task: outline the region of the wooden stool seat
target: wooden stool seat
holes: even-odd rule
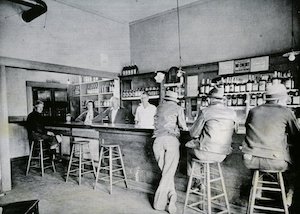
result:
[[[79,179],[78,183],[81,185],[81,179],[82,175],[90,173],[94,174],[95,177],[96,173],[96,172],[93,160],[89,146],[89,141],[87,140],[78,140],[80,141],[76,141],[72,142],[72,146],[69,164],[66,178],[66,182],[67,182],[70,174],[78,175]],[[85,169],[84,165],[89,165],[91,164],[92,166],[92,170]],[[88,148],[86,152],[84,152],[84,147]],[[84,155],[89,156],[89,158],[84,157]],[[78,149],[78,151],[75,150]]]
[[[50,155],[45,154],[46,151],[50,151],[50,149],[47,149],[43,148],[43,143],[45,142],[41,139],[36,142],[35,141],[31,141],[31,143],[29,157],[26,172],[26,176],[28,175],[30,168],[36,168],[41,169],[42,176],[43,178],[45,169],[52,167],[54,172],[56,172],[56,170],[54,160],[54,154]],[[39,163],[37,163],[32,165],[32,161],[35,160]],[[48,165],[45,165],[47,161],[51,161],[52,162]],[[34,152],[35,154],[36,151],[38,154],[39,155],[35,156]]]
[[[249,201],[248,205],[247,214],[253,214],[255,210],[267,211],[283,213],[287,214],[289,213],[288,208],[285,189],[283,177],[281,171],[265,170],[255,170],[254,173],[252,183],[252,187],[250,193]],[[282,203],[282,207],[278,207],[273,206],[279,204],[275,202],[274,201],[272,205],[268,204],[267,205],[257,204],[254,202],[259,201],[268,201],[273,200],[272,198],[268,197],[264,197],[261,195],[265,192],[271,192],[280,193],[281,195]],[[264,180],[267,174],[271,180]],[[257,191],[260,191],[260,195],[257,194]]]
[[[112,185],[119,182],[124,181],[126,188],[128,188],[127,183],[127,179],[123,160],[121,150],[119,145],[113,145],[109,144],[107,145],[101,145],[99,161],[97,171],[95,184],[94,189],[96,189],[96,186],[98,182],[98,180],[109,181],[110,185],[110,195],[112,192]],[[108,175],[105,175],[101,177],[99,177],[100,170],[108,172]],[[108,160],[108,163],[105,162],[105,160]]]
[[[223,176],[221,167],[219,162],[209,161],[203,161],[196,159],[192,159],[192,168],[190,177],[188,183],[186,197],[183,212],[184,214],[187,206],[188,207],[201,213],[206,213],[210,214],[214,211],[219,214],[224,213],[230,213],[230,209]],[[201,186],[200,188],[195,188],[193,189],[192,185],[193,179],[200,180]],[[221,201],[222,198],[225,202],[225,206]]]

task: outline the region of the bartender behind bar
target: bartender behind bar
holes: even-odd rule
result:
[[[133,115],[127,109],[123,108],[120,107],[119,98],[116,97],[112,97],[110,100],[112,106],[101,113],[91,121],[94,123],[103,123],[104,118],[108,118],[108,123],[113,123],[128,124],[132,124],[134,121]]]

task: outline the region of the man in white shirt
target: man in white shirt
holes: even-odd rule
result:
[[[147,92],[143,92],[143,93],[141,96],[141,103],[138,107],[136,111],[135,118],[135,123],[140,126],[143,127],[154,127],[154,116],[156,113],[156,107],[153,105],[149,103],[149,96]]]

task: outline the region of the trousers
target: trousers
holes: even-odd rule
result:
[[[204,151],[196,149],[187,148],[187,175],[189,176],[191,175],[192,167],[192,160],[193,158],[197,159],[201,161],[208,161],[221,162],[225,159],[227,155],[225,154],[220,154],[207,151]]]
[[[180,154],[179,149],[180,144],[178,139],[174,136],[161,136],[156,138],[153,145],[153,149],[154,155],[160,169],[161,169],[162,175],[159,185],[155,193],[153,207],[158,210],[165,210],[169,202],[170,198],[174,196],[177,198],[177,194],[175,188],[174,178],[179,161]]]
[[[287,162],[284,160],[280,160],[267,158],[252,156],[253,155],[244,154],[243,159],[244,157],[244,162],[245,166],[249,169],[266,170],[285,171],[288,169],[288,162]]]

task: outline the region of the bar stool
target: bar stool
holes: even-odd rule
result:
[[[253,214],[254,210],[259,210],[268,211],[279,212],[287,214],[289,213],[287,204],[286,195],[283,177],[282,172],[278,171],[264,170],[255,170],[254,173],[252,183],[252,187],[250,193],[249,201],[248,205],[247,214]],[[271,205],[268,206],[256,205],[255,201],[268,201],[273,200],[272,198],[257,196],[257,190],[261,190],[261,193],[266,192],[274,192],[281,193],[282,203],[282,208],[278,207],[271,207]],[[263,179],[267,176],[265,175],[269,175],[269,180]],[[273,205],[278,204],[273,202]]]
[[[188,184],[185,202],[183,210],[184,214],[187,206],[188,207],[198,212],[211,214],[213,210],[217,210],[217,213],[221,214],[222,213],[230,213],[230,209],[223,176],[221,167],[219,162],[207,161],[201,161],[193,158],[192,163],[192,171],[189,179]],[[193,189],[192,186],[192,182],[194,178],[200,180],[201,184],[201,189],[197,188]],[[225,203],[225,207],[222,203],[220,199],[224,199]],[[191,203],[189,201],[190,197],[192,197]],[[212,207],[212,205],[213,204],[216,206]]]
[[[47,149],[43,148],[43,143],[44,141],[42,139],[35,142],[36,141],[31,141],[30,151],[29,156],[26,173],[26,177],[28,175],[30,168],[36,168],[41,169],[42,176],[43,178],[45,169],[52,167],[54,172],[56,172],[56,170],[54,162],[54,154],[52,154],[52,158],[50,154],[47,154],[44,152],[48,151],[49,153],[50,149]],[[51,161],[51,164],[50,164],[46,166],[45,165],[44,161]],[[40,163],[33,164],[33,165],[31,164],[34,159]],[[36,157],[34,154],[36,151],[38,154]],[[36,147],[35,145],[36,143]]]
[[[93,158],[92,158],[89,146],[89,141],[87,140],[82,140],[80,141],[76,141],[72,142],[72,147],[69,164],[66,178],[66,182],[67,182],[70,174],[74,173],[74,175],[77,175],[77,171],[78,171],[79,183],[80,186],[81,184],[81,179],[82,175],[90,173],[93,173],[95,177],[96,173],[95,167],[94,165]],[[85,164],[92,165],[92,170],[89,170],[84,168]],[[84,155],[88,155],[89,157],[90,158],[85,158]],[[85,153],[84,150],[85,146],[87,150]],[[73,165],[74,169],[71,169]]]
[[[99,160],[96,177],[96,180],[94,188],[95,189],[98,182],[98,180],[109,181],[110,185],[110,194],[112,194],[112,185],[119,182],[124,181],[126,189],[127,187],[128,189],[126,173],[123,160],[121,150],[119,145],[101,145],[100,155]],[[108,175],[103,176],[99,177],[100,170],[104,170],[108,172]],[[107,161],[104,160],[109,160],[107,164]]]

